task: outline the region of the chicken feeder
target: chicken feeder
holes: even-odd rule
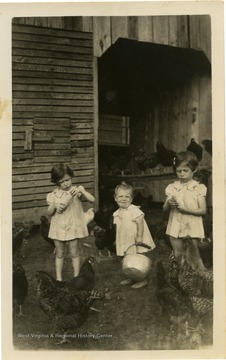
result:
[[[146,256],[142,254],[138,253],[135,254],[127,253],[129,249],[133,246],[142,246],[151,249],[151,246],[148,245],[143,243],[137,243],[129,246],[129,247],[125,252],[125,254],[122,263],[122,271],[125,276],[137,282],[140,281],[144,280],[148,274],[151,268],[152,261]]]

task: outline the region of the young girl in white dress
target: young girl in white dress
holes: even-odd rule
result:
[[[88,236],[87,224],[93,219],[94,215],[93,208],[84,213],[81,201],[81,195],[90,202],[94,202],[95,201],[94,197],[81,186],[72,186],[73,170],[67,165],[62,163],[53,167],[51,171],[51,182],[55,183],[58,187],[52,192],[47,195],[47,201],[48,205],[47,213],[51,218],[49,237],[54,240],[56,251],[55,265],[56,269],[56,279],[62,282],[62,272],[64,260],[66,241],[69,245],[69,251],[73,266],[74,276],[78,276],[80,265],[79,239]]]
[[[139,242],[142,242],[148,245],[153,249],[155,248],[155,245],[145,220],[144,219],[144,213],[140,210],[138,206],[133,205],[132,203],[134,195],[132,186],[123,182],[115,188],[115,192],[114,197],[119,209],[113,213],[114,223],[116,226],[116,252],[118,256],[124,256],[126,251],[130,246]],[[147,252],[149,249],[139,246],[132,246],[127,253]],[[147,281],[145,278],[143,281],[135,283],[130,287],[135,288],[139,288],[143,287],[147,285]],[[133,283],[132,279],[128,279],[121,281],[121,285],[131,284]]]
[[[174,170],[178,178],[174,183],[167,186],[165,191],[166,195],[166,200],[163,206],[164,212],[169,212],[169,218],[167,226],[166,233],[170,238],[170,240],[173,250],[172,256],[177,258],[182,256],[184,251],[183,243],[183,239],[187,236],[198,239],[204,238],[204,230],[202,218],[206,213],[206,197],[207,189],[205,185],[201,184],[192,178],[198,167],[198,162],[196,156],[191,152],[187,151],[178,153],[174,159]]]

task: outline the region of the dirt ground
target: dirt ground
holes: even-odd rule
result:
[[[110,298],[95,302],[93,306],[101,312],[90,311],[87,321],[78,329],[73,329],[68,332],[70,343],[55,345],[62,334],[56,331],[46,315],[39,306],[37,295],[37,285],[34,273],[38,270],[46,271],[55,277],[54,261],[55,257],[49,244],[41,236],[38,227],[28,241],[23,244],[22,251],[23,257],[19,258],[25,270],[29,285],[29,291],[22,310],[26,316],[13,318],[13,345],[16,350],[156,350],[191,349],[189,341],[184,341],[169,334],[169,329],[167,328],[155,295],[156,286],[155,263],[161,258],[166,265],[169,261],[170,248],[159,243],[149,256],[152,261],[152,268],[148,276],[148,286],[140,289],[132,289],[129,285],[121,287],[120,282],[123,278],[121,267],[121,259],[116,256],[108,257],[106,252],[104,257],[99,257],[92,235],[81,241],[92,246],[90,247],[82,246],[82,260],[90,255],[96,256],[98,261],[95,267],[96,281],[96,287],[100,292],[109,287],[111,293]],[[71,259],[67,256],[65,260],[64,271],[64,280],[70,279],[72,275]],[[202,341],[202,346],[211,346],[212,338],[212,326],[205,330],[205,335]],[[19,310],[14,305],[14,314]],[[159,214],[157,213],[154,220],[157,220]]]

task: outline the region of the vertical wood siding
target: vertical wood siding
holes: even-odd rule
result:
[[[42,213],[46,206],[46,195],[53,187],[50,182],[50,171],[52,166],[61,161],[70,164],[75,172],[75,182],[83,184],[92,193],[94,189],[94,179],[93,100],[93,47],[92,34],[83,32],[69,30],[46,28],[35,26],[13,24],[12,33],[12,77],[13,99],[13,206],[15,219],[20,214],[26,214],[26,208],[28,217],[33,218],[37,216],[37,207]],[[32,135],[32,145],[29,151],[29,139]],[[40,21],[36,20],[37,26]]]

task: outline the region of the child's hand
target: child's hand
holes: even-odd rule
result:
[[[170,207],[171,206],[178,206],[178,203],[175,197],[173,195],[169,200]]]
[[[79,194],[83,194],[85,191],[84,187],[80,185],[81,186],[75,187],[74,186],[70,192],[72,196],[78,195]]]
[[[182,213],[187,213],[188,212],[186,208],[183,204],[178,203],[178,207],[177,205],[178,210]]]
[[[61,203],[59,204],[57,204],[56,207],[56,212],[60,214],[66,209],[66,205]]]

